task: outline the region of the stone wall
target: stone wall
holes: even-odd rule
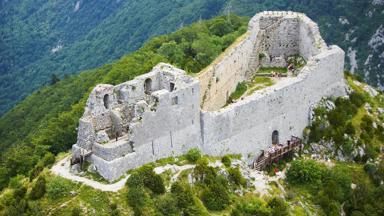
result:
[[[344,60],[344,52],[336,46],[332,46],[327,50],[312,58],[302,70],[298,77],[287,78],[276,84],[263,90],[257,92],[241,101],[215,112],[202,111],[203,133],[203,152],[210,155],[240,154],[248,155],[250,160],[263,149],[265,149],[272,144],[272,132],[276,130],[279,134],[280,141],[288,140],[291,135],[301,137],[303,130],[309,123],[309,112],[312,106],[317,103],[324,97],[344,95],[346,87],[343,76]]]
[[[98,85],[92,92],[88,100],[86,110],[80,122],[78,141],[72,148],[75,158],[90,151],[91,155],[88,159],[104,178],[112,180],[117,178],[128,169],[166,157],[183,154],[193,147],[200,148],[201,142],[200,109],[200,86],[198,80],[185,75],[185,72],[170,65],[161,63],[150,72],[134,79],[116,86],[106,85]],[[99,141],[105,139],[105,144]],[[119,135],[115,141],[115,134]],[[104,99],[107,94],[109,99]],[[150,89],[151,92],[144,93]]]
[[[239,39],[230,47],[212,64],[201,72],[197,77],[199,79],[202,93],[200,97],[202,110],[211,111],[220,109],[227,103],[229,95],[234,92],[238,83],[246,80],[253,76],[259,67],[287,67],[285,58],[295,55],[301,55],[307,60],[313,55],[317,54],[327,47],[320,35],[317,25],[307,17],[301,13],[285,12],[266,12],[255,15],[249,23],[248,32]]]

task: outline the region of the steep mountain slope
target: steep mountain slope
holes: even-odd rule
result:
[[[303,12],[318,22],[325,39],[330,43],[340,45],[348,54],[347,61],[352,65],[351,70],[363,75],[369,83],[381,87],[383,79],[381,73],[384,58],[383,51],[384,47],[383,38],[384,6],[382,0],[362,0],[358,1],[346,0],[335,1],[331,0],[316,1],[310,0],[263,0],[259,1],[247,0],[173,0],[159,1],[151,0],[135,1],[131,0],[105,1],[76,0],[70,1],[23,1],[1,1],[0,18],[0,47],[0,115],[3,114],[19,101],[41,86],[50,82],[52,74],[56,74],[62,77],[66,74],[73,74],[83,70],[93,68],[109,62],[140,47],[144,41],[153,36],[173,31],[179,27],[197,20],[209,18],[217,15],[231,12],[241,15],[251,16],[258,12],[265,10],[291,10]]]

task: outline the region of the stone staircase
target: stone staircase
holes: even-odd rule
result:
[[[301,139],[297,137],[292,136],[290,140],[286,142],[288,143],[287,144],[281,147],[276,149],[273,153],[269,153],[268,151],[263,151],[266,152],[262,155],[256,158],[255,159],[253,163],[253,168],[256,170],[262,171],[263,170],[274,162],[293,152],[297,147],[300,147],[301,143]]]

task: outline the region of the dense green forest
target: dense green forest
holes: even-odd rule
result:
[[[0,36],[0,116],[21,100],[43,85],[50,84],[53,74],[62,79],[66,75],[78,73],[83,70],[94,68],[117,59],[129,52],[136,50],[148,39],[156,35],[168,33],[200,19],[206,19],[221,14],[233,13],[244,16],[252,16],[258,12],[266,10],[288,10],[304,12],[318,23],[323,35],[327,42],[339,45],[346,51],[350,50],[349,54],[356,52],[357,72],[364,76],[370,84],[379,85],[382,79],[379,65],[383,63],[383,58],[379,56],[383,51],[384,47],[382,43],[376,43],[369,45],[369,41],[384,21],[383,6],[379,4],[373,5],[371,0],[361,0],[357,1],[349,0],[324,0],[320,1],[308,0],[197,0],[192,1],[182,0],[167,0],[163,1],[149,0],[135,1],[131,0],[107,1],[75,0],[43,1],[18,0],[0,2]],[[347,57],[347,63],[351,59]]]
[[[168,35],[156,37],[148,42],[139,50],[122,58],[115,62],[93,70],[84,72],[78,75],[71,76],[49,86],[44,87],[31,95],[2,117],[0,123],[0,144],[1,156],[0,179],[1,187],[6,186],[10,177],[20,174],[27,175],[43,156],[48,153],[57,153],[68,150],[76,141],[76,128],[83,111],[86,100],[92,87],[99,83],[117,84],[132,79],[138,75],[148,72],[159,62],[168,62],[186,70],[191,73],[197,73],[211,62],[240,35],[246,32],[248,19],[230,15],[207,21],[202,21]]]
[[[51,77],[54,73],[62,79],[65,75],[75,74],[82,70],[94,68],[117,59],[125,54],[140,48],[145,41],[153,36],[171,32],[185,24],[189,24],[199,19],[206,19],[217,15],[225,0],[199,0],[195,1],[179,0],[158,1],[154,0],[148,0],[136,1],[132,0],[114,1],[71,0],[47,1],[18,0],[1,2],[0,13],[0,72],[0,116],[16,103],[41,86],[50,83]]]

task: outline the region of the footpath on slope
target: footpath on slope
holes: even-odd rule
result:
[[[54,174],[73,181],[78,182],[91,187],[102,191],[111,192],[116,192],[124,188],[126,182],[129,177],[129,175],[122,179],[117,182],[109,184],[103,183],[84,177],[76,175],[70,172],[70,156],[67,156],[54,165],[51,169],[51,172]],[[284,192],[284,188],[279,184],[278,180],[285,178],[285,172],[279,172],[276,176],[272,177],[269,176],[263,172],[252,169],[244,162],[240,160],[235,160],[231,163],[233,167],[239,167],[243,176],[250,181],[250,184],[254,186],[254,192],[258,193],[262,196],[269,194],[271,188],[269,184],[272,182],[276,182],[280,190]],[[169,191],[171,186],[178,178],[182,172],[182,171],[195,168],[195,165],[191,164],[188,164],[180,166],[176,165],[166,164],[166,165],[153,168],[156,174],[161,174],[168,170],[172,172],[170,183],[167,187],[167,191]],[[223,165],[220,161],[210,162],[208,166],[220,168],[221,171],[225,171],[225,167]]]
[[[112,192],[116,192],[123,188],[129,176],[126,177],[114,183],[110,184],[106,184],[95,181],[88,178],[79,176],[74,174],[70,172],[70,157],[68,156],[63,159],[54,165],[51,169],[52,172],[57,175],[62,177],[73,181],[82,183],[96,189],[103,191]]]

